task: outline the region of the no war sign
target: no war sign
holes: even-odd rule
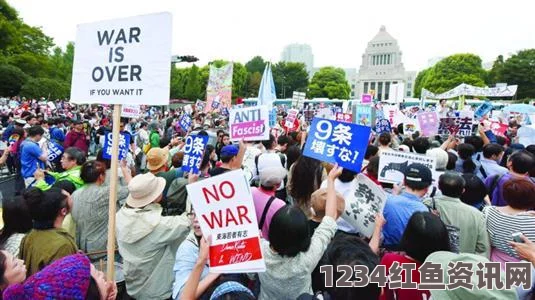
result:
[[[350,123],[340,122],[326,119],[314,118],[310,127],[310,131],[307,138],[303,154],[308,157],[331,163],[335,163],[344,168],[352,170],[360,173],[371,130],[370,127],[358,125]]]
[[[236,170],[187,185],[187,190],[204,236],[211,236],[212,240],[210,247],[210,272],[220,273],[265,272],[265,265],[260,246],[260,239],[254,204],[249,185],[242,170]]]
[[[229,122],[230,126],[230,139],[234,141],[243,139],[247,141],[254,140],[269,140],[269,113],[266,106],[256,106],[258,107],[253,107],[238,109],[232,109],[230,112]]]
[[[76,103],[127,104],[138,104],[167,105],[169,101],[172,18],[170,13],[160,13],[78,25],[76,38],[71,91],[71,102]]]

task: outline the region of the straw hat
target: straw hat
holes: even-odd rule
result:
[[[132,207],[137,208],[146,206],[151,203],[162,194],[165,188],[166,183],[165,178],[157,177],[151,173],[147,173],[145,174],[137,175],[132,179],[128,185],[129,194],[126,200],[127,204]]]

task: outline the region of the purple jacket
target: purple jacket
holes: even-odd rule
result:
[[[65,140],[63,144],[64,149],[66,149],[70,147],[74,147],[79,149],[85,153],[87,154],[88,150],[88,143],[86,135],[84,132],[77,132],[74,130],[72,130],[67,133]]]

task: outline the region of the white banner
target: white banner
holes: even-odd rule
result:
[[[364,174],[360,173],[357,176],[353,184],[352,189],[354,192],[346,199],[345,210],[341,217],[355,228],[359,232],[369,238],[372,236],[375,225],[375,215],[378,213],[383,211],[387,196],[386,192]]]
[[[139,105],[122,105],[121,108],[121,117],[130,118],[139,118],[139,117],[141,114],[141,109]]]
[[[153,14],[78,25],[75,47],[71,93],[71,103],[130,104],[138,104],[165,105],[169,104],[171,55],[172,17],[170,13]]]
[[[464,83],[446,92],[440,94],[436,94],[429,91],[422,87],[422,98],[441,99],[446,99],[455,98],[461,96],[471,96],[494,97],[512,97],[516,94],[518,86],[516,85],[493,87],[495,88],[482,87],[478,87],[466,84]]]
[[[386,151],[381,153],[379,162],[378,175],[378,179],[380,182],[400,184],[404,182],[404,173],[408,165],[415,163],[419,163],[425,165],[431,170],[434,182],[438,182],[438,175],[436,172],[436,158],[419,154],[396,151]]]
[[[260,246],[260,238],[254,203],[249,185],[242,170],[235,170],[194,183],[186,186],[190,198],[204,236],[211,236],[212,240],[210,247],[210,272],[217,273],[231,273],[262,272],[266,269]]]

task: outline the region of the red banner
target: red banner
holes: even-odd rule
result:
[[[253,237],[244,239],[231,242],[214,246],[210,246],[210,267],[214,267],[233,264],[261,259],[262,259],[262,255],[260,247],[259,238],[257,237]]]

